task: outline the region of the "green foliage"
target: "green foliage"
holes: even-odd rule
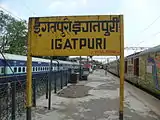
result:
[[[13,17],[7,14],[0,10],[0,50],[3,52],[12,53],[10,54],[26,55],[26,51],[27,31],[27,25],[26,21],[19,21],[17,20]],[[67,60],[68,58],[68,56],[54,56],[53,59]],[[39,58],[51,59],[50,58],[50,57],[43,56],[39,56]],[[7,46],[7,50],[6,48]],[[37,55],[36,57],[38,57]]]
[[[17,20],[13,17],[7,14],[6,14],[2,11],[0,11],[0,41],[1,51],[4,52],[10,53],[12,54],[25,55],[26,53],[26,49],[27,33],[27,25],[26,21],[19,21]],[[6,45],[8,48],[9,49],[5,49]]]
[[[13,17],[7,14],[0,10],[0,50],[3,52],[12,53],[10,54],[26,55],[26,51],[27,31],[27,25],[26,21],[19,21],[17,20]],[[54,56],[53,59],[67,60],[68,56],[62,56],[64,57],[58,56]],[[39,56],[39,58],[51,59],[50,58],[50,57],[43,56]],[[7,49],[5,48],[8,47]],[[36,57],[38,57],[37,55]]]

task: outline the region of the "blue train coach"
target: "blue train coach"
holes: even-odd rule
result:
[[[3,54],[4,55],[0,54],[0,83],[5,82],[7,82],[12,81],[17,79],[22,80],[26,79],[27,56],[18,55],[5,53]],[[44,59],[40,58],[32,57],[32,76],[34,77],[36,75],[45,73],[49,72],[50,64],[50,60],[48,59]],[[62,70],[66,70],[70,69],[74,70],[79,68],[79,63],[75,62],[65,61],[57,60],[53,60],[52,65],[53,63],[52,71]]]

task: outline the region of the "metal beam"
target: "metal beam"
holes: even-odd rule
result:
[[[128,50],[140,50],[149,49],[151,47],[126,47],[123,49]]]

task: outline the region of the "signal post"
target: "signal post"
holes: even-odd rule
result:
[[[32,56],[120,56],[120,90],[119,94],[120,96],[119,119],[123,120],[123,116],[124,86],[124,40],[123,19],[123,15],[92,15],[88,16],[64,16],[42,17],[33,17],[29,18],[28,52],[27,59],[27,88],[26,86],[27,94],[27,120],[31,120],[32,95],[32,76],[31,72],[32,62]]]

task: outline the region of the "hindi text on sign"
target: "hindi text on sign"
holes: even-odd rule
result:
[[[100,32],[104,31],[104,36],[110,36],[110,32],[119,32],[119,18],[115,17],[110,20],[97,20],[87,21],[89,20],[83,21],[63,21],[47,22],[48,21],[44,22],[39,21],[39,18],[36,18],[35,20],[34,33],[38,34],[42,32],[49,32],[56,33],[57,31],[66,32],[64,31],[71,33],[69,32],[73,32],[76,35],[81,32]]]

